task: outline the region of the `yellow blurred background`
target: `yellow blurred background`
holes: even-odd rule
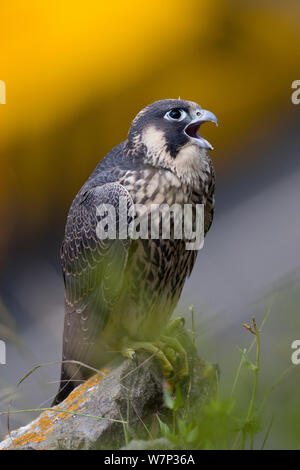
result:
[[[131,120],[140,109],[156,99],[180,97],[196,101],[216,114],[221,124],[217,132],[208,126],[204,133],[217,148],[214,156],[219,172],[229,171],[235,163],[230,157],[239,148],[273,128],[279,116],[290,116],[291,82],[298,77],[300,65],[299,1],[170,0],[142,2],[135,0],[95,1],[59,0],[0,0],[0,79],[6,82],[6,104],[0,106],[0,168],[1,256],[8,252],[10,244],[21,239],[33,240],[52,230],[52,225],[62,224],[72,198],[98,161],[114,146],[125,139]]]

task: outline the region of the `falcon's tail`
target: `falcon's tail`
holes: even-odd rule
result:
[[[72,391],[90,377],[94,373],[87,369],[83,370],[83,368],[77,365],[63,363],[61,370],[61,376],[59,389],[57,394],[55,397],[53,402],[51,406],[55,406],[65,400]]]

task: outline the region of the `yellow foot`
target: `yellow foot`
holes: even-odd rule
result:
[[[142,342],[134,342],[130,343],[130,348],[125,348],[121,351],[123,356],[133,359],[136,357],[135,352],[140,349],[144,349],[144,350],[149,352],[158,358],[162,363],[163,367],[163,371],[166,375],[170,375],[173,371],[173,367],[170,362],[168,358],[169,352],[165,353],[163,350],[163,345],[159,342],[155,342],[153,343],[144,341]]]
[[[181,361],[181,366],[177,375],[179,379],[180,378],[188,375],[189,370],[188,359],[187,353],[176,336],[180,333],[184,326],[185,322],[184,318],[179,317],[170,321],[166,328],[163,336],[161,336],[161,340],[166,344],[167,344],[176,352],[179,357]]]
[[[189,371],[188,360],[186,351],[175,336],[178,331],[183,328],[184,322],[184,318],[177,318],[171,321],[165,330],[163,335],[160,336],[158,341],[151,342],[147,341],[139,341],[133,342],[127,339],[124,344],[124,348],[122,350],[122,355],[136,361],[136,357],[135,350],[143,349],[154,355],[162,362],[163,368],[163,373],[169,377],[171,376],[179,379],[187,375]],[[179,371],[177,370],[178,356],[180,361],[180,366]],[[126,342],[128,346],[125,346]]]
[[[162,341],[176,352],[181,360],[181,367],[177,375],[180,378],[188,375],[189,369],[187,353],[177,338],[166,336],[161,336],[161,341]]]

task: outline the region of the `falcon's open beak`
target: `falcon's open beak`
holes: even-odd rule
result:
[[[215,115],[211,111],[201,109],[200,112],[201,114],[190,122],[184,129],[185,134],[189,136],[196,143],[202,148],[210,150],[214,150],[212,146],[208,141],[198,134],[198,131],[202,123],[210,121],[213,122],[218,126],[218,120]]]

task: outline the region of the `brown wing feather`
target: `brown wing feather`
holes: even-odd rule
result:
[[[117,301],[122,287],[124,270],[126,266],[130,239],[121,240],[117,238],[113,240],[109,239],[102,240],[97,237],[96,228],[101,219],[96,209],[102,204],[110,204],[115,207],[118,222],[119,197],[126,197],[129,209],[131,202],[127,190],[118,183],[109,183],[102,186],[95,186],[79,194],[73,202],[68,216],[63,244],[61,250],[61,258],[65,287],[65,318],[63,340],[63,361],[76,360],[97,368],[101,362],[101,351],[96,350],[97,342],[108,320],[110,312]],[[78,383],[91,375],[91,370],[73,364],[63,363],[61,373],[61,382],[60,389],[54,403],[56,404],[63,400]],[[130,222],[129,215],[126,223]]]

